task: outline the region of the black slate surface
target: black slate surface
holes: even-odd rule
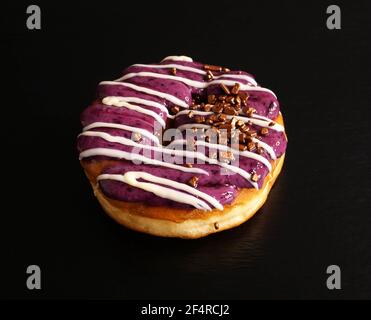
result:
[[[42,30],[29,32],[25,26],[27,4],[4,5],[0,46],[5,64],[3,70],[1,131],[3,203],[0,226],[1,260],[1,298],[46,298],[196,299],[201,298],[224,299],[306,299],[371,298],[371,287],[370,132],[370,25],[371,9],[365,0],[340,5],[342,12],[342,29],[333,31],[326,29],[326,9],[330,2],[300,4],[293,2],[245,2],[220,1],[201,6],[201,2],[133,4],[103,2],[99,4],[57,3],[40,4],[42,12]],[[199,61],[246,70],[255,75],[260,83],[277,93],[285,119],[289,141],[284,169],[266,204],[253,219],[235,229],[195,241],[163,239],[131,232],[120,227],[103,214],[80,167],[75,149],[75,139],[80,130],[79,115],[92,99],[98,81],[116,78],[122,69],[134,63],[150,63],[172,54],[186,54]],[[40,265],[42,272],[42,291],[28,291],[25,285],[26,267],[31,264]],[[326,267],[333,264],[340,265],[342,272],[342,289],[330,291],[326,286]]]

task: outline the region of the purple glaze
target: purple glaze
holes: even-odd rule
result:
[[[141,190],[138,193],[138,189],[129,185],[124,184],[120,182],[111,180],[100,180],[100,186],[107,196],[116,200],[131,199],[124,201],[137,202],[147,202],[152,204],[150,205],[173,206],[187,208],[191,208],[190,206],[155,196],[149,192]],[[148,166],[134,166],[130,161],[111,168],[104,170],[104,173],[118,174],[122,174],[129,171],[142,171],[157,175],[168,179],[175,180],[182,183],[186,183],[194,174],[178,172],[178,170],[168,169],[160,169]],[[222,184],[217,185],[199,185],[198,190],[211,195],[219,201],[220,203],[225,204],[231,203],[237,194],[237,189],[235,185]]]
[[[231,203],[238,193],[238,188],[252,188],[251,183],[238,174],[231,173],[226,176],[225,170],[216,165],[202,164],[196,162],[193,166],[207,171],[209,175],[189,173],[163,167],[143,164],[138,165],[122,158],[117,164],[107,168],[101,173],[114,173],[123,174],[129,171],[143,171],[178,182],[187,183],[194,175],[199,178],[198,189],[214,197],[222,204]],[[123,124],[143,129],[153,134],[156,123],[154,118],[128,109],[108,106],[95,102],[82,113],[81,118],[82,125],[86,126],[94,122],[105,122]],[[170,94],[189,104],[195,95],[206,96],[210,94],[222,94],[219,85],[211,85],[205,89],[201,89],[190,87],[179,81],[149,77],[135,77],[125,80],[125,82]],[[99,183],[102,191],[110,198],[131,202],[142,202],[157,205],[175,206],[189,208],[189,206],[158,197],[153,194],[117,181],[104,180]],[[257,110],[257,114],[273,119],[278,116],[280,107],[276,98],[270,93],[258,91],[249,91],[249,105]],[[123,96],[136,97],[157,102],[169,109],[174,105],[166,99],[136,91],[124,86],[116,85],[98,85],[98,98],[101,99],[107,96]],[[111,148],[132,153],[133,147],[107,141],[98,137],[79,136],[77,146],[79,152],[93,148]],[[287,143],[284,133],[269,129],[269,135],[257,137],[272,147],[279,158],[285,151]],[[256,172],[260,177],[258,184],[260,188],[268,172],[267,167],[258,161],[244,157],[239,157],[239,167],[249,172]],[[183,124],[193,122],[186,116],[180,116],[173,120],[167,119],[167,115],[156,108],[135,104],[157,113],[168,123],[169,127],[177,127]],[[162,69],[132,66],[125,69],[122,75],[134,72],[151,72],[169,75],[169,68]],[[106,128],[97,128],[90,130],[105,132],[111,135],[131,138],[132,132],[118,129]],[[204,76],[196,73],[178,69],[176,76],[183,77],[197,81],[205,81]],[[159,64],[176,64],[203,69],[203,64],[197,62],[175,61],[167,60]],[[143,136],[140,143],[149,145],[154,143]],[[228,74],[239,74],[252,75],[241,71],[232,71]],[[147,151],[144,155],[154,157],[154,152]],[[268,153],[264,152],[263,156],[270,160]],[[157,153],[155,158],[161,160],[161,154]],[[205,154],[208,155],[208,148],[204,148]],[[100,156],[93,159],[107,159]],[[214,71],[214,75],[223,74]],[[238,80],[246,84],[247,80]],[[260,127],[252,127],[258,131]],[[224,79],[236,80],[228,77]],[[142,149],[139,154],[144,154]],[[92,159],[84,159],[85,162]]]

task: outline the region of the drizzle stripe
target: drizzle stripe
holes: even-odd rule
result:
[[[122,100],[119,96],[106,96],[102,101],[102,103],[106,105],[118,107],[122,107],[150,116],[160,123],[163,128],[167,127],[166,126],[165,122],[162,117],[158,114],[151,110],[146,109],[142,107],[134,105]]]
[[[136,85],[131,83],[112,81],[103,81],[98,84],[100,85],[118,85],[125,86],[136,91],[142,92],[151,95],[159,97],[165,99],[170,102],[174,104],[182,107],[187,108],[189,107],[187,103],[184,101],[172,95],[162,92],[144,87]]]
[[[111,128],[134,132],[138,133],[156,143],[156,145],[160,145],[159,139],[154,135],[144,129],[133,127],[121,124],[112,123],[100,122],[95,122],[90,124],[83,128],[83,131],[87,131],[91,129],[98,128]]]
[[[240,89],[248,91],[262,91],[270,93],[275,97],[277,96],[270,90],[266,88],[246,85],[237,81],[230,80],[215,80],[208,82],[202,82],[189,79],[177,76],[167,75],[151,72],[140,72],[136,73],[129,73],[120,78],[120,82],[134,77],[150,77],[162,79],[172,80],[182,82],[187,85],[197,88],[206,88],[211,85],[218,84],[224,84],[229,86],[233,86],[237,82],[240,84]]]
[[[169,118],[169,112],[167,108],[163,105],[157,102],[141,98],[136,97],[132,97],[124,96],[126,97],[120,96],[119,97],[120,99],[127,102],[130,102],[142,104],[148,106],[154,107],[159,109],[168,115]]]
[[[187,185],[183,183],[179,183],[172,180],[155,176],[146,172],[140,172],[130,171],[132,172],[127,172],[123,175],[103,174],[97,177],[98,181],[107,179],[119,181],[126,183],[133,186],[155,194],[163,198],[169,199],[174,201],[191,205],[199,209],[211,210],[207,203],[193,196],[170,188],[163,187],[162,185],[166,185],[186,192],[199,197],[207,201],[219,210],[223,210],[223,206],[214,198],[209,195]],[[161,185],[157,185],[152,183],[140,182],[136,179],[141,179],[153,182]]]
[[[80,160],[88,157],[97,156],[106,156],[114,158],[123,159],[134,161],[141,161],[148,164],[161,166],[186,172],[191,172],[208,175],[208,172],[202,169],[196,168],[189,168],[174,164],[163,162],[155,159],[151,159],[138,154],[134,154],[124,151],[114,149],[106,148],[94,148],[85,150],[80,153]]]

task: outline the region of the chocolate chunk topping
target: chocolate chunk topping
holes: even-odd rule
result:
[[[177,106],[173,106],[170,110],[170,111],[173,115],[179,112],[180,108]]]
[[[223,111],[225,114],[232,115],[237,115],[238,113],[234,108],[229,105],[225,106],[227,107],[224,107]]]
[[[240,85],[241,84],[237,83],[232,87],[231,92],[231,93],[237,95],[239,91],[240,87]]]
[[[246,124],[242,124],[244,125],[240,126],[240,128],[239,128],[243,133],[247,133],[250,129],[249,128]]]
[[[204,69],[207,70],[219,72],[220,72],[224,69],[220,66],[210,65],[206,64],[205,66],[204,64]]]
[[[241,101],[244,106],[247,106],[247,101],[249,96],[248,93],[244,92],[241,92],[241,90],[238,94],[239,98],[240,96]]]
[[[244,133],[240,133],[239,136],[239,141],[240,143],[244,143],[246,138],[246,135]]]
[[[247,147],[248,151],[253,152],[256,148],[256,146],[254,142],[249,142],[247,145]]]
[[[195,176],[193,176],[188,182],[189,185],[195,188],[197,188],[198,184],[199,178]]]
[[[226,98],[226,102],[231,104],[235,104],[235,97],[231,96],[229,96]]]
[[[223,105],[219,104],[216,104],[212,109],[213,112],[218,113],[222,113],[223,109]]]
[[[195,122],[198,123],[204,123],[205,121],[205,117],[203,116],[198,115],[194,117]]]
[[[247,135],[252,138],[257,136],[257,132],[254,130],[250,130],[246,132]]]
[[[216,96],[214,95],[208,95],[208,103],[210,104],[214,104],[216,101]]]
[[[265,135],[264,136],[268,135],[269,132],[268,128],[262,128],[260,131],[261,135]]]
[[[235,104],[238,106],[242,105],[241,104],[241,100],[240,96],[236,96],[235,99]]]
[[[211,104],[205,104],[203,107],[203,111],[209,112],[212,108],[214,106]]]
[[[252,117],[253,115],[256,111],[257,110],[251,107],[247,106],[242,109],[242,110],[248,117]]]
[[[218,120],[224,122],[227,120],[227,116],[224,114],[219,114],[218,116]]]
[[[244,125],[244,121],[242,120],[238,120],[236,123],[236,127],[242,127]]]
[[[259,176],[255,173],[254,172],[251,176],[251,180],[254,182],[257,182],[259,180]]]
[[[206,77],[207,81],[210,81],[214,79],[214,75],[209,69],[206,74]]]

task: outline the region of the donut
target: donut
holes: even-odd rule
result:
[[[287,144],[287,138],[279,103],[274,92],[259,85],[252,74],[242,71],[234,71],[224,67],[196,62],[188,56],[170,56],[155,64],[134,64],[125,69],[116,80],[99,82],[97,96],[81,115],[82,131],[77,138],[77,148],[81,165],[103,210],[118,223],[133,230],[157,236],[195,239],[238,226],[253,216],[264,203],[283,166]]]

